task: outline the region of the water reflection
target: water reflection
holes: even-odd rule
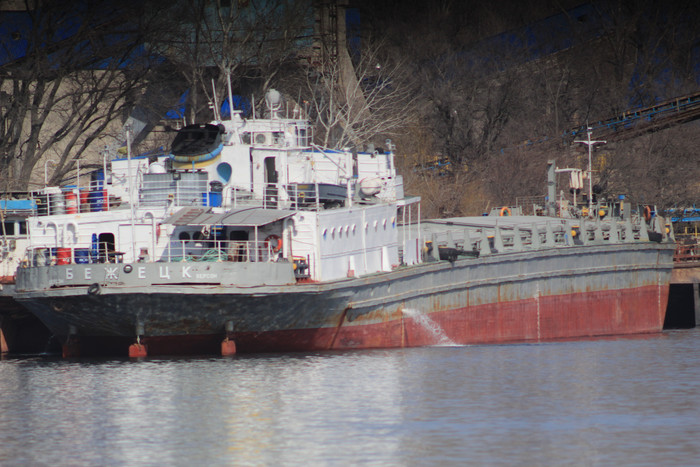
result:
[[[700,331],[677,331],[643,340],[631,339],[527,345],[455,347],[282,355],[260,355],[228,358],[65,361],[46,358],[7,359],[0,362],[0,432],[3,436],[0,465],[115,465],[134,464],[159,465],[305,465],[474,463],[494,465],[591,464],[689,464],[700,455],[700,374],[695,370],[700,349]]]

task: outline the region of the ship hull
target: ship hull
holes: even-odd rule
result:
[[[529,342],[661,332],[665,316],[672,266],[673,244],[636,243],[550,249],[421,264],[369,276],[325,283],[246,287],[188,284],[101,287],[99,294],[89,294],[86,287],[67,287],[38,290],[25,286],[16,297],[56,334],[66,341],[73,332],[82,354],[124,354],[128,345],[135,342],[137,329],[150,354],[219,353],[221,341],[227,337],[234,340],[238,352],[272,352]]]

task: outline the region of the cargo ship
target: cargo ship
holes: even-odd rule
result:
[[[70,199],[93,198],[87,209],[38,214],[27,219],[31,243],[17,273],[15,298],[43,322],[61,342],[64,356],[118,354],[135,357],[166,354],[220,354],[528,342],[660,332],[663,326],[675,245],[662,217],[646,219],[628,209],[618,218],[569,218],[521,215],[515,207],[497,211],[493,216],[421,220],[420,198],[404,195],[402,178],[395,169],[393,144],[387,140],[385,148],[364,152],[330,150],[313,145],[310,124],[302,118],[280,117],[276,102],[268,100],[268,117],[245,119],[235,112],[230,119],[182,128],[167,155],[113,159],[94,179],[100,183],[85,195],[68,191]]]

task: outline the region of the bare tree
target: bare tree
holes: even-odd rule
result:
[[[253,83],[254,90],[263,95],[280,71],[291,62],[295,62],[298,51],[310,45],[310,36],[313,23],[310,2],[303,0],[268,1],[264,0],[229,1],[188,0],[180,4],[176,4],[162,13],[172,20],[171,32],[158,43],[159,50],[179,69],[189,87],[188,106],[189,121],[194,121],[207,109],[210,102],[222,102],[227,96],[227,80],[230,75],[234,88]],[[212,78],[216,83],[217,96],[212,95]]]
[[[25,12],[3,13],[19,15],[25,20],[16,33],[15,41],[19,35],[20,44],[4,44],[5,50],[13,53],[0,68],[0,81],[4,97],[1,110],[4,124],[0,128],[0,167],[5,189],[26,189],[35,166],[44,158],[50,157],[55,164],[51,181],[57,182],[76,165],[75,159],[84,157],[83,153],[102,137],[111,123],[123,118],[137,97],[150,71],[150,57],[143,48],[152,18],[143,10],[134,9],[135,4],[116,6],[112,1],[85,2],[78,8],[70,1],[36,1],[25,3]]]
[[[698,135],[698,122],[639,137],[635,140],[626,140],[624,144],[616,143],[613,155],[609,159],[601,176],[609,180],[608,191],[613,194],[624,194],[639,203],[657,205],[661,208],[686,207],[696,204],[700,191],[696,182],[699,176],[697,146],[700,142]]]
[[[336,59],[327,57],[306,69],[305,77],[306,91],[305,95],[308,100],[310,115],[315,125],[316,140],[324,147],[338,148],[351,147],[359,148],[379,137],[384,138],[391,136],[411,122],[413,97],[412,90],[399,79],[403,69],[401,63],[397,63],[382,53],[381,45],[366,45],[353,63],[346,50],[339,51],[340,57]]]

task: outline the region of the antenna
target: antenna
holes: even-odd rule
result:
[[[214,79],[212,77],[212,84],[213,98],[214,104],[213,108],[214,114],[214,119],[217,121],[221,121],[220,111],[217,98],[216,88]]]
[[[227,68],[227,74],[226,72],[228,89],[229,106],[230,120],[233,121],[233,113],[234,115],[233,108],[232,89],[231,84],[230,69]]]

